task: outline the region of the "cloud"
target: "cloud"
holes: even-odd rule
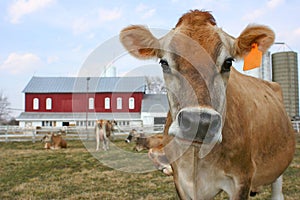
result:
[[[47,59],[47,64],[51,64],[56,62],[59,61],[59,57],[57,56],[48,56]]]
[[[252,12],[245,15],[244,14],[243,20],[249,21],[253,21],[258,18],[262,16],[263,14],[264,16],[264,12],[263,9],[257,9]]]
[[[79,45],[74,47],[70,50],[73,52],[80,52],[81,48],[82,50],[82,45]]]
[[[279,6],[285,2],[285,0],[269,0],[267,3],[267,7],[271,9],[273,9]]]
[[[289,31],[285,31],[283,35],[283,36],[285,39],[284,38],[284,42],[286,42],[288,46],[295,47],[299,47],[300,43],[299,39],[300,35],[300,27],[298,27],[293,30]],[[299,51],[299,49],[296,50]],[[294,51],[294,48],[293,49]]]
[[[147,7],[145,4],[141,3],[136,7],[135,11],[136,9],[136,12],[140,12],[139,13],[144,11],[148,8]]]
[[[295,35],[299,37],[300,35],[300,28],[298,28],[294,30],[293,33]]]
[[[91,39],[90,40],[95,38],[95,33],[90,33],[87,37],[87,39]]]
[[[92,25],[91,26],[91,22],[86,18],[82,17],[81,18],[75,19],[73,22],[72,29],[74,34],[78,34],[88,31]]]
[[[23,0],[18,0],[11,4],[11,5],[8,9],[9,18],[11,23],[15,24],[19,23],[21,18],[25,15],[27,15],[42,9],[48,6],[54,2],[56,0],[27,0],[29,1]]]
[[[144,19],[150,18],[151,17],[155,14],[156,10],[157,9],[152,8],[154,9],[148,9],[150,10],[146,11],[142,17]]]
[[[74,20],[72,26],[73,32],[74,34],[78,34],[90,31],[92,29],[97,28],[104,24],[104,23],[114,21],[121,18],[122,14],[122,12],[120,8],[109,9],[99,8],[99,9],[92,11],[88,14],[85,16],[83,16]]]
[[[141,18],[144,19],[150,18],[151,17],[156,13],[156,9],[155,8],[151,8],[144,4],[140,3],[136,8],[135,10],[138,14],[142,14]]]
[[[29,72],[34,70],[44,65],[43,64],[42,60],[36,55],[31,53],[17,54],[19,53],[11,53],[7,58],[0,66],[0,71],[6,71],[12,74],[20,74],[25,72]]]
[[[100,8],[98,10],[98,18],[99,22],[107,22],[115,20],[120,18],[121,17],[121,13],[122,13],[120,9],[118,8],[113,9],[111,10]]]
[[[243,16],[243,20],[249,21],[253,21],[269,12],[277,8],[285,2],[285,0],[269,0],[265,5],[260,8],[253,11]]]

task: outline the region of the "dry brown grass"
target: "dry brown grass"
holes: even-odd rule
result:
[[[55,151],[49,150],[44,150],[41,143],[34,144],[29,142],[17,143],[0,143],[0,199],[150,199],[177,199],[172,177],[167,177],[157,171],[142,173],[131,173],[115,170],[104,165],[89,153],[80,141],[69,141],[70,148]],[[298,200],[300,196],[300,146],[298,142],[296,155],[294,161],[285,173],[284,178],[284,192],[286,200]],[[270,187],[264,187],[260,195],[252,200],[270,199]],[[126,151],[131,152],[133,144],[127,145],[121,140],[114,143]],[[223,192],[217,198],[218,200],[223,199],[228,199]],[[118,158],[116,153],[116,158],[121,160],[126,158]],[[105,155],[104,151],[99,154]]]

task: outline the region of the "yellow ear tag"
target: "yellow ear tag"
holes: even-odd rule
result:
[[[243,70],[245,71],[250,70],[256,68],[260,66],[262,61],[262,53],[258,48],[258,47],[257,43],[253,43],[252,46],[252,48],[248,55],[247,54],[244,58],[244,63]]]

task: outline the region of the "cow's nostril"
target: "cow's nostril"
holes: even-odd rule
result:
[[[204,112],[203,112],[199,114],[200,116],[200,120],[206,123],[210,121],[211,119],[211,114]]]
[[[221,117],[218,115],[216,115],[212,117],[210,127],[210,131],[214,133],[219,131],[221,124]]]
[[[187,131],[189,128],[190,130],[190,128],[192,124],[192,120],[193,120],[190,114],[191,113],[186,112],[182,111],[184,112],[180,112],[178,116],[178,123],[181,130],[183,130]]]

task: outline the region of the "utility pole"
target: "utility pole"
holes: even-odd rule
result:
[[[88,128],[88,116],[89,102],[88,96],[89,88],[89,83],[90,77],[87,77],[86,80],[87,81],[86,88],[86,132]]]

